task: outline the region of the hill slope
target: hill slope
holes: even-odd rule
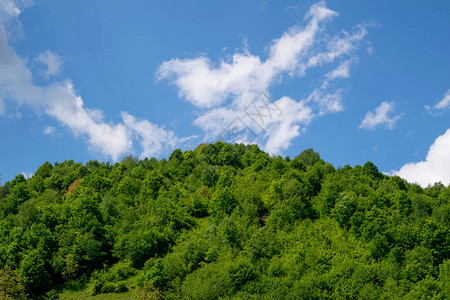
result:
[[[335,168],[310,148],[294,158],[271,157],[254,146],[234,145],[218,143],[198,146],[194,151],[175,150],[167,160],[125,158],[121,163],[112,164],[90,161],[84,165],[70,161],[54,164],[44,163],[28,181],[21,174],[0,188],[0,293],[7,298],[57,298],[58,294],[69,295],[71,290],[83,289],[83,294],[100,295],[106,293],[115,293],[143,299],[216,299],[220,297],[242,299],[398,299],[427,297],[450,298],[450,188],[440,184],[424,189],[398,178],[383,175],[370,161],[363,166]]]

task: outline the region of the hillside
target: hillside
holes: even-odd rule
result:
[[[310,148],[294,158],[271,157],[253,145],[217,143],[202,144],[192,151],[175,150],[167,160],[125,158],[122,162],[114,164],[91,161],[84,165],[70,161],[52,164],[45,162],[29,180],[20,175],[0,188],[0,299],[19,299],[34,298],[57,299],[81,291],[79,295],[111,299],[103,294],[113,293],[120,299],[215,299],[222,297],[229,299],[442,299],[450,299],[450,188],[440,184],[424,189],[403,179],[382,174],[373,163],[368,162],[362,166],[336,168],[325,162]]]

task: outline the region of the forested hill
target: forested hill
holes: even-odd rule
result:
[[[45,162],[29,180],[20,175],[0,188],[0,299],[44,298],[56,299],[81,290],[84,296],[133,299],[279,299],[450,299],[450,188],[440,184],[424,189],[399,178],[383,175],[371,161],[361,166],[336,168],[325,162],[310,148],[294,158],[271,157],[253,145],[232,145],[218,142],[214,144],[202,144],[192,151],[175,150],[167,160],[126,158],[120,163],[113,164],[90,161],[84,165],[70,161],[52,164]]]

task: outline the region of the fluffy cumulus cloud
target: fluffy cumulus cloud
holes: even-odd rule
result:
[[[268,129],[266,134],[268,139],[267,140],[265,150],[270,153],[279,153],[283,150],[287,149],[291,144],[292,139],[300,135],[301,127],[309,124],[312,120],[314,115],[311,108],[307,106],[306,101],[296,101],[286,96],[285,96],[273,103],[280,109],[280,114],[276,115],[268,124]]]
[[[180,96],[184,97],[194,105],[203,108],[209,108],[222,104],[230,96],[239,97],[245,94],[251,94],[265,91],[275,78],[285,72],[303,71],[306,67],[305,63],[301,61],[301,55],[307,51],[312,45],[319,28],[320,23],[334,16],[336,13],[328,9],[322,4],[312,6],[307,16],[310,20],[306,28],[293,27],[271,44],[269,58],[263,62],[260,57],[247,53],[235,53],[230,62],[222,61],[216,66],[206,57],[200,57],[193,59],[173,59],[162,64],[156,74],[158,79],[173,78],[173,83],[179,88]],[[241,97],[241,101],[250,100]]]
[[[70,129],[75,135],[83,138],[88,144],[90,149],[116,161],[125,154],[134,151],[133,141],[138,140],[142,147],[142,155],[156,155],[165,147],[173,144],[175,138],[172,132],[167,132],[162,128],[145,120],[137,122],[129,113],[122,113],[123,122],[115,124],[104,120],[103,112],[100,110],[87,108],[82,99],[76,92],[70,80],[62,82],[52,82],[45,86],[35,86],[32,81],[32,71],[28,68],[26,60],[20,57],[8,42],[10,34],[8,30],[10,23],[19,24],[17,18],[23,9],[31,4],[26,1],[17,2],[6,0],[0,0],[0,70],[0,114],[6,114],[6,101],[19,108],[24,105],[29,106],[39,113],[45,113],[58,121],[64,126]],[[50,77],[59,73],[62,61],[58,55],[50,51],[44,51],[35,58],[46,66],[45,76]],[[51,134],[55,131],[49,127],[45,129],[44,134]]]
[[[394,174],[404,178],[409,181],[417,183],[424,187],[439,181],[446,185],[446,186],[450,184],[450,128],[444,134],[438,137],[430,147],[425,161],[414,163],[409,163],[403,166],[400,170],[391,172]]]
[[[402,177],[411,182],[417,183],[423,187],[434,184],[436,182],[441,182],[446,186],[450,184],[450,128],[444,134],[438,137],[430,147],[425,160],[424,161],[409,163],[405,164],[400,170],[390,172],[393,174]],[[425,106],[427,110],[431,111],[444,110],[450,108],[450,88],[444,94],[442,99],[432,107]]]
[[[199,115],[193,122],[205,132],[205,140],[221,139],[232,142],[258,143],[269,153],[279,153],[289,147],[294,139],[300,135],[313,120],[329,113],[336,113],[344,110],[342,89],[333,87],[332,82],[349,77],[351,65],[358,60],[355,53],[367,33],[365,24],[356,25],[350,32],[344,30],[332,36],[326,32],[326,24],[339,14],[327,8],[323,1],[313,5],[305,15],[301,25],[290,28],[277,39],[269,42],[266,58],[251,54],[248,50],[235,53],[231,58],[215,62],[206,56],[187,59],[174,58],[161,64],[155,75],[158,80],[169,80],[178,90],[179,96],[190,102]],[[0,0],[0,80],[0,114],[6,114],[10,105],[19,109],[24,105],[30,106],[39,113],[44,113],[52,117],[74,134],[85,140],[91,149],[115,160],[139,147],[141,157],[156,155],[187,140],[178,137],[172,132],[147,120],[139,119],[126,112],[121,113],[122,120],[116,124],[108,121],[101,110],[89,108],[75,90],[70,80],[56,81],[54,76],[60,74],[62,61],[58,54],[44,49],[35,59],[45,66],[44,74],[49,80],[47,86],[35,86],[32,81],[33,75],[24,58],[20,57],[8,42],[11,33],[6,24],[13,23],[20,24],[17,17],[29,4],[21,0],[20,6],[14,1]],[[311,68],[317,68],[321,74],[316,85],[304,99],[295,99],[295,95],[278,97],[270,100],[270,87],[294,77],[305,77]]]
[[[278,38],[270,42],[266,59],[252,54],[247,50],[233,54],[231,59],[215,63],[205,56],[188,59],[175,58],[162,63],[156,73],[157,80],[168,80],[177,87],[179,96],[184,98],[201,111],[199,117],[193,122],[205,131],[205,140],[220,138],[228,141],[227,137],[236,137],[229,141],[251,142],[261,144],[269,153],[278,153],[289,146],[294,138],[298,137],[304,129],[314,118],[329,113],[335,113],[343,110],[341,89],[330,89],[330,82],[337,79],[349,77],[351,63],[356,60],[355,51],[367,33],[365,24],[355,26],[351,32],[342,31],[333,37],[325,33],[326,23],[339,14],[327,8],[323,1],[311,6],[305,16],[303,26],[295,26],[289,29]],[[269,88],[287,78],[306,76],[308,69],[328,65],[331,69],[318,80],[322,83],[304,99],[295,100],[287,95],[268,103],[267,98],[260,95],[269,95]]]
[[[368,111],[359,128],[364,129],[373,130],[378,127],[382,126],[388,129],[394,129],[397,122],[402,116],[403,114],[393,115],[394,107],[394,102],[384,102],[376,108],[374,112]]]

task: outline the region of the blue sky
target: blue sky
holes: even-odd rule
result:
[[[0,0],[0,132],[3,142],[0,148],[0,171],[2,182],[10,180],[18,173],[30,175],[45,161],[120,161],[125,155],[167,157],[175,148],[192,149],[201,142],[212,142],[219,139],[257,144],[271,154],[295,156],[306,148],[312,148],[335,166],[363,164],[371,160],[384,172],[396,174],[425,186],[436,181],[450,184],[450,3],[446,1],[256,1],[182,1],[57,1],[20,1]]]

